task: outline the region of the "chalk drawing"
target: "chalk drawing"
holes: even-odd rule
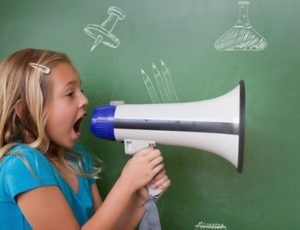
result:
[[[216,50],[221,51],[261,51],[267,48],[267,42],[265,38],[257,32],[254,29],[250,24],[248,16],[248,9],[249,1],[239,1],[239,16],[237,21],[235,25],[230,28],[230,29],[217,39],[214,45]]]
[[[202,221],[200,222],[196,225],[195,226],[194,230],[227,230],[227,228],[224,224],[212,223],[206,223]]]
[[[112,32],[114,28],[119,20],[123,20],[126,16],[125,12],[119,8],[112,6],[111,5],[107,12],[108,12],[108,17],[101,25],[93,24],[89,24],[84,28],[84,32],[88,35],[94,39],[94,41],[93,45],[89,51],[93,51],[98,45],[98,44],[102,43],[112,48],[117,48],[120,44],[120,39],[115,36]]]
[[[166,66],[162,59],[161,61],[162,71],[164,80],[167,88],[167,91],[169,95],[171,101],[174,102],[179,102],[176,91],[175,90],[174,84],[168,68]]]
[[[161,59],[161,70],[162,68],[161,72],[156,65],[152,63],[153,78],[151,79],[147,73],[142,69],[141,68],[141,72],[143,79],[144,83],[146,87],[152,102],[153,103],[174,103],[179,102],[177,95],[172,78],[170,72],[165,63]]]
[[[150,96],[152,103],[160,103],[160,101],[157,94],[154,86],[152,81],[145,71],[142,68],[141,71],[144,83]]]
[[[164,79],[161,74],[160,72],[154,64],[152,63],[153,74],[157,87],[159,90],[160,95],[162,99],[162,102],[167,103],[171,100],[168,94],[166,85]]]

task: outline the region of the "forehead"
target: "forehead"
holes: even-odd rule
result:
[[[74,67],[70,64],[66,63],[60,63],[51,70],[51,74],[52,80],[54,87],[64,87],[70,84],[76,84],[80,85],[81,82],[80,77],[78,73]]]

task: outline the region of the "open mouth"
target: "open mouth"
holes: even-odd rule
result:
[[[76,121],[73,127],[73,129],[77,135],[78,134],[80,133],[80,126],[82,120],[83,120],[81,117],[80,119]]]
[[[86,114],[83,115],[83,116],[78,119],[75,123],[73,127],[74,132],[79,136],[80,136],[80,126],[81,122],[86,116]]]

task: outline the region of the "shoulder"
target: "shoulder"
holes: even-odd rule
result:
[[[44,154],[36,149],[30,147],[22,144],[12,147],[0,163],[0,178],[2,182],[3,180],[6,187],[7,193],[13,197],[18,194],[27,190],[31,189],[45,185],[52,185],[56,184],[55,174],[54,169],[51,164],[44,155]]]
[[[42,152],[37,149],[25,144],[17,144],[15,145],[9,149],[8,153],[6,154],[11,155],[15,155],[15,153],[22,153],[22,154],[27,156],[29,157],[33,154],[38,154],[36,153],[43,154]]]
[[[40,166],[45,166],[49,168],[50,167],[51,169],[51,165],[49,161],[43,153],[36,149],[26,145],[22,144],[17,144],[19,145],[14,146],[10,149],[6,155],[3,160],[3,166],[5,166],[9,168],[13,168],[25,166],[26,167],[30,166],[33,170],[38,171]]]

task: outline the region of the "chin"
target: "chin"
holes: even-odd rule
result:
[[[67,141],[69,142],[60,143],[60,145],[66,148],[73,148],[75,146],[76,142],[77,141]]]
[[[72,143],[65,146],[65,147],[69,148],[73,148],[75,146],[76,142],[74,142]]]

